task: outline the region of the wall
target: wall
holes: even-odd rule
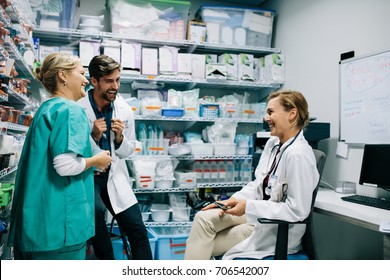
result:
[[[339,66],[340,54],[354,49],[356,56],[368,54],[390,49],[390,37],[385,28],[390,25],[388,13],[390,9],[390,1],[384,0],[361,1],[347,0],[296,0],[292,1],[274,0],[269,0],[262,7],[276,10],[278,14],[274,31],[274,47],[281,49],[286,56],[286,81],[285,88],[297,89],[303,92],[309,101],[311,115],[317,117],[318,121],[331,123],[331,139],[322,141],[318,148],[326,152],[328,156],[323,176],[327,182],[333,185],[342,180],[358,182],[361,162],[363,152],[362,147],[349,147],[347,159],[336,156],[337,141],[339,136]],[[316,231],[319,242],[320,257],[327,259],[377,259],[382,257],[380,250],[383,245],[379,234],[317,215]],[[370,195],[384,195],[376,189],[358,185],[358,193]]]

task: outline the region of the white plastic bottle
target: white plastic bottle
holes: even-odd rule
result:
[[[235,160],[234,163],[234,181],[237,182],[241,181],[240,171],[241,169],[241,161],[239,160]]]
[[[233,161],[234,160],[230,159],[226,161],[225,164],[226,173],[225,182],[234,182],[234,166]]]
[[[203,183],[208,183],[210,182],[211,174],[210,169],[210,165],[209,161],[205,160],[205,162],[204,160],[202,164],[203,174]]]
[[[217,181],[218,183],[218,168],[217,163],[214,159],[212,162],[211,160],[210,167],[210,182],[216,183]]]
[[[203,171],[202,162],[200,160],[196,160],[192,166],[192,171],[196,173],[196,177],[197,183],[202,183],[203,181]]]
[[[218,183],[222,183],[226,181],[226,174],[227,176],[226,169],[226,165],[224,160],[219,160],[217,161],[218,173]]]
[[[240,173],[241,181],[246,182],[250,182],[252,178],[252,173],[251,171],[252,167],[251,163],[249,159],[245,159],[241,165]]]

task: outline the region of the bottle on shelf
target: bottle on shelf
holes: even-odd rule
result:
[[[196,177],[197,183],[202,183],[204,181],[203,177],[202,162],[200,160],[196,160],[193,164],[192,167],[192,171],[196,173]]]
[[[203,173],[203,183],[209,183],[211,178],[210,170],[211,166],[210,168],[210,162],[208,160],[204,160],[206,161],[203,161],[202,165]]]
[[[218,171],[218,166],[216,161],[214,160],[212,160],[210,164],[210,182],[217,183],[218,181],[218,176],[219,178]]]
[[[241,167],[241,161],[239,160],[235,160],[234,163],[234,181],[237,182],[241,181],[240,173]]]
[[[226,174],[227,176],[226,169],[226,165],[224,160],[219,160],[217,161],[218,175],[218,183],[224,183],[226,180]]]
[[[226,173],[225,182],[234,182],[234,169],[235,167],[232,159],[228,159],[230,160],[225,161],[225,167]]]
[[[249,159],[245,159],[242,163],[241,165],[240,172],[240,177],[241,181],[246,182],[250,182],[252,178],[252,173],[251,171],[252,165]]]

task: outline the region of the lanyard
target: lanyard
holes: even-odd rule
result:
[[[273,177],[275,174],[277,169],[283,154],[286,149],[294,143],[301,131],[302,130],[300,130],[291,142],[287,145],[285,149],[282,150],[284,151],[281,151],[279,159],[276,164],[273,170],[273,173],[272,170],[272,169],[267,173],[270,174],[272,171],[272,175]],[[273,151],[275,147],[280,146],[280,144],[275,145],[272,149]],[[277,155],[276,153],[275,158]]]

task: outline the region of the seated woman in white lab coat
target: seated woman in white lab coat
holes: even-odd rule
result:
[[[316,161],[312,149],[303,135],[303,130],[309,121],[308,103],[299,91],[279,91],[269,95],[265,119],[270,128],[271,137],[266,144],[255,172],[256,179],[249,183],[227,200],[221,201],[228,209],[222,209],[213,204],[208,205],[196,214],[187,243],[185,254],[185,259],[189,260],[198,259],[209,259],[215,256],[223,255],[223,259],[247,258],[260,259],[270,255],[274,255],[277,229],[277,225],[261,224],[257,222],[257,218],[278,219],[292,221],[301,221],[309,215],[311,208],[312,193],[318,182],[319,176],[316,166]],[[305,225],[298,224],[292,226],[288,244],[288,254],[297,253],[301,248],[301,239],[305,231]]]

